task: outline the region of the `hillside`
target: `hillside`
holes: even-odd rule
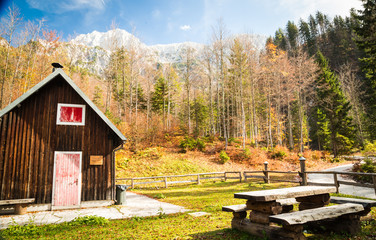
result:
[[[206,144],[204,151],[195,150],[182,153],[178,143],[184,138],[178,137],[171,141],[161,143],[157,146],[145,148],[136,152],[130,151],[128,147],[116,153],[116,178],[122,178],[173,175],[212,172],[258,170],[263,170],[265,161],[269,162],[269,170],[290,171],[299,171],[300,167],[299,162],[299,156],[296,152],[292,152],[285,148],[279,147],[271,151],[265,149],[253,148],[247,144],[246,150],[243,150],[238,140],[230,144],[226,152],[231,159],[225,163],[221,163],[220,157],[220,153],[224,148],[224,142],[217,140]],[[312,151],[307,151],[303,154],[306,159],[306,165],[308,170],[321,170],[348,163],[350,162],[344,160],[334,161],[326,152]]]

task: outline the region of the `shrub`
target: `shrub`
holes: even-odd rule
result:
[[[220,163],[223,164],[224,164],[230,160],[230,158],[224,150],[222,150],[219,155]]]
[[[368,156],[376,156],[376,140],[374,141],[372,142],[374,143],[372,143],[368,141],[365,142],[364,150],[362,152],[363,155]]]
[[[203,152],[204,151],[205,151],[206,144],[205,143],[202,139],[198,138],[196,141],[196,145],[198,150]]]
[[[360,162],[354,164],[353,169],[354,172],[375,173],[376,173],[376,162],[373,162],[373,160],[368,158],[366,158],[363,164]],[[357,180],[363,182],[367,182],[372,183],[373,181],[371,176],[364,176],[356,175],[354,176],[355,180]]]
[[[180,142],[179,147],[181,148],[181,152],[185,153],[189,150],[194,150],[196,146],[196,141],[192,138],[188,136],[187,136],[181,141]]]
[[[273,152],[272,151],[271,158],[275,159],[279,159],[281,160],[286,156],[286,152],[285,152],[281,150],[277,150]]]
[[[195,140],[194,138],[187,136],[180,142],[179,146],[181,150],[181,152],[185,153],[188,151],[192,151],[196,149],[200,151],[204,151],[206,146],[206,145],[203,139],[198,138]]]
[[[236,156],[237,159],[241,162],[250,158],[251,158],[252,154],[251,150],[249,148],[245,148],[245,149],[239,152]]]

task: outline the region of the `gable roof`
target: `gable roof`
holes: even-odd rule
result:
[[[61,75],[64,80],[75,90],[78,94],[97,114],[116,134],[123,142],[127,140],[125,137],[107,117],[103,113],[82,91],[62,69],[58,68],[52,73],[43,80],[30,89],[24,94],[0,111],[0,118],[10,111],[40,89],[48,83],[53,79],[59,75]]]

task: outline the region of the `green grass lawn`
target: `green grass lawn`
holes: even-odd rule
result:
[[[76,222],[53,225],[38,226],[31,225],[23,227],[17,226],[11,228],[0,232],[0,238],[9,239],[264,239],[262,238],[257,238],[230,228],[232,216],[233,214],[221,211],[221,207],[225,205],[240,204],[245,202],[241,199],[234,199],[232,195],[236,192],[288,187],[293,185],[286,183],[275,183],[271,184],[255,183],[243,183],[227,181],[227,182],[217,181],[219,182],[207,182],[200,185],[192,185],[176,187],[171,187],[167,189],[146,189],[142,190],[138,189],[133,191],[157,198],[162,201],[183,206],[194,211],[204,211],[210,214],[199,217],[192,217],[186,213],[171,215],[166,215],[161,211],[158,216],[154,217],[141,218],[137,217],[122,220],[104,221],[100,218]],[[356,236],[351,237],[338,235],[315,235],[307,233],[308,239],[376,239],[376,228],[375,211],[373,211],[373,220],[362,223],[362,233]]]

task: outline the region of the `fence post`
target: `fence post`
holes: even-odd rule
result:
[[[373,175],[373,182],[375,193],[376,195],[376,175]]]
[[[198,174],[197,177],[197,185],[201,184],[200,183],[200,174]]]
[[[332,174],[334,175],[334,183],[336,188],[336,192],[338,195],[339,191],[339,185],[338,180],[337,173]],[[376,192],[376,187],[375,190]]]
[[[302,184],[303,185],[307,185],[307,179],[306,168],[305,163],[306,159],[302,156],[303,157],[299,158],[301,170]]]
[[[168,188],[167,177],[164,177],[165,188]]]
[[[241,183],[242,181],[242,172],[239,172],[239,179]]]
[[[269,184],[270,182],[268,168],[268,162],[266,162],[268,161],[264,162],[264,173],[265,177],[264,178],[264,182]]]
[[[131,186],[133,190],[134,188],[134,179],[132,177],[131,182]]]
[[[227,172],[224,172],[224,180],[227,181]]]

